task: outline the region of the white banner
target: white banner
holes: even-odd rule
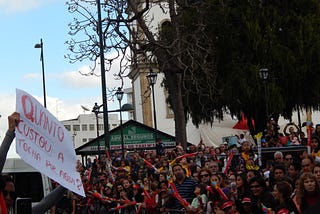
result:
[[[80,195],[85,197],[83,186],[79,172],[76,171],[76,166],[77,158],[73,146],[72,139],[68,132],[62,124],[45,108],[34,98],[27,93],[19,89],[16,89],[16,110],[20,115],[20,122],[16,129],[16,152],[20,155],[23,160],[64,187]]]

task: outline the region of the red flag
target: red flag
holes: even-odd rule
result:
[[[229,168],[234,155],[234,151],[232,151],[229,156],[228,159],[224,172],[224,174],[226,174]]]

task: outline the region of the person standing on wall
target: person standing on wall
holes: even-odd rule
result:
[[[157,157],[161,157],[161,156],[165,155],[165,152],[163,143],[161,139],[159,138],[157,138],[156,141],[156,153]]]

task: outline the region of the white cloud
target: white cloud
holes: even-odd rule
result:
[[[61,74],[59,74],[58,78],[61,80],[62,84],[63,87],[70,88],[87,88],[96,87],[98,86],[100,82],[100,78],[94,75],[82,75],[80,72],[76,71],[72,71],[68,72],[65,72]],[[83,67],[80,69],[83,74],[88,72],[82,72],[82,71],[87,70],[89,70],[89,67]]]
[[[23,11],[28,11],[39,7],[46,4],[58,0],[0,0],[0,11],[2,11],[8,14],[15,13]]]
[[[3,139],[8,128],[8,122],[7,117],[12,114],[11,113],[15,111],[15,95],[9,94],[0,94],[1,99],[0,100],[0,115],[1,113],[0,122],[0,141],[1,143]],[[18,156],[15,152],[15,143],[12,143],[12,144],[9,151],[8,152],[8,157],[18,157]]]
[[[22,77],[26,80],[30,80],[29,79],[33,80],[36,79],[40,79],[41,78],[41,74],[39,73],[28,73],[26,74]]]
[[[97,62],[97,66],[94,71],[87,65],[82,66],[76,71],[70,71],[59,74],[55,77],[61,79],[63,87],[72,88],[84,88],[101,87],[101,73],[99,65]],[[120,86],[121,82],[115,75],[119,72],[121,56],[113,61],[110,71],[106,72],[106,80],[107,88],[116,88]],[[124,78],[124,88],[131,87],[131,80],[128,78]],[[115,57],[116,53],[111,53],[105,57],[106,59]],[[125,60],[122,62],[125,63]],[[108,67],[108,65],[105,66]]]

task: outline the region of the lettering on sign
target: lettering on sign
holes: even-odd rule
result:
[[[22,148],[24,152],[29,154],[35,161],[40,161],[41,159],[40,154],[36,151],[38,150],[34,150],[28,143],[27,144],[25,140],[21,139],[17,140],[17,142],[18,146]]]
[[[73,145],[72,139],[70,135],[63,125],[45,108],[34,98],[32,96],[21,90],[17,89],[16,104],[16,111],[20,113],[20,121],[16,129],[16,149],[21,158],[36,169],[70,190],[84,197],[85,195],[79,172],[76,171],[76,163],[77,159]]]
[[[60,126],[54,121],[50,120],[50,119],[46,113],[46,112],[39,109],[37,105],[35,105],[30,97],[26,95],[23,95],[21,99],[22,107],[24,116],[36,127],[41,128],[41,129],[46,131],[47,134],[58,140],[55,142],[62,142],[64,139],[64,132],[62,126]]]

